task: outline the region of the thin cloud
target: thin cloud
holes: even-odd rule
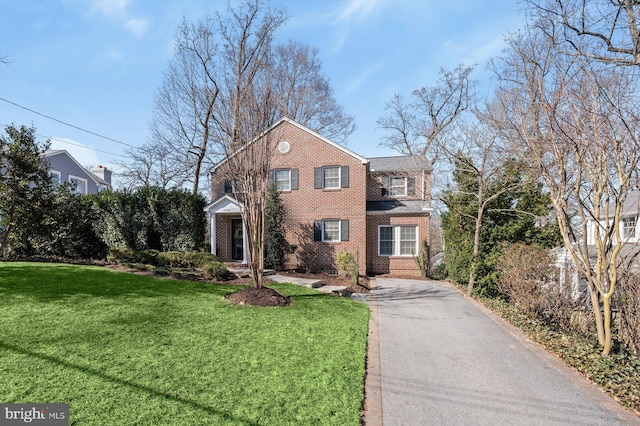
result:
[[[104,16],[109,17],[119,17],[126,16],[126,10],[129,4],[130,4],[130,0],[93,0],[92,3],[94,9]]]
[[[378,62],[365,69],[352,79],[350,81],[345,90],[345,93],[348,95],[352,94],[365,84],[370,77],[379,71],[383,68],[383,62]]]
[[[124,28],[139,38],[143,37],[146,32],[149,28],[149,24],[147,20],[144,20],[132,18],[125,23]]]
[[[337,25],[344,22],[355,20],[360,22],[366,18],[374,9],[378,4],[378,2],[373,0],[350,0],[342,9],[338,17],[331,22],[331,25]]]

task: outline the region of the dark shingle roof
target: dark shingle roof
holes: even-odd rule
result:
[[[427,160],[422,156],[392,156],[390,157],[379,157],[369,158],[371,172],[377,173],[401,171],[420,170],[431,170],[431,166]]]
[[[406,200],[401,201],[397,200],[387,200],[383,201],[367,201],[367,214],[406,214],[429,213],[433,211],[430,202],[419,200]]]

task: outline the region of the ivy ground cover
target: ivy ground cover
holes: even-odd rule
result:
[[[292,297],[293,305],[282,308],[263,308],[233,305],[222,298],[239,287],[163,279],[129,274],[100,268],[74,265],[0,262],[0,401],[7,403],[69,403],[71,424],[238,424],[308,424],[359,425],[360,417],[369,311],[365,305],[346,299],[329,296],[293,285],[273,285],[277,290]]]

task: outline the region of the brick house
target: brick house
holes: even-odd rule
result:
[[[253,143],[259,143],[268,136],[272,136],[274,149],[271,160],[271,178],[281,193],[281,198],[286,209],[287,240],[295,250],[288,257],[287,266],[295,268],[312,261],[317,270],[336,271],[336,254],[341,251],[358,252],[360,274],[371,273],[419,274],[413,258],[422,240],[429,241],[429,229],[431,209],[430,188],[430,167],[423,158],[406,156],[365,158],[303,126],[287,118],[282,118]],[[226,261],[247,261],[245,232],[240,214],[240,207],[233,197],[230,183],[225,181],[222,161],[211,173],[211,201],[205,208],[210,220],[211,251]]]

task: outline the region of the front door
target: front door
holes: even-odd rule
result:
[[[232,243],[232,260],[238,261],[242,261],[244,256],[243,255],[244,251],[243,242],[244,242],[243,233],[242,219],[231,219]]]

